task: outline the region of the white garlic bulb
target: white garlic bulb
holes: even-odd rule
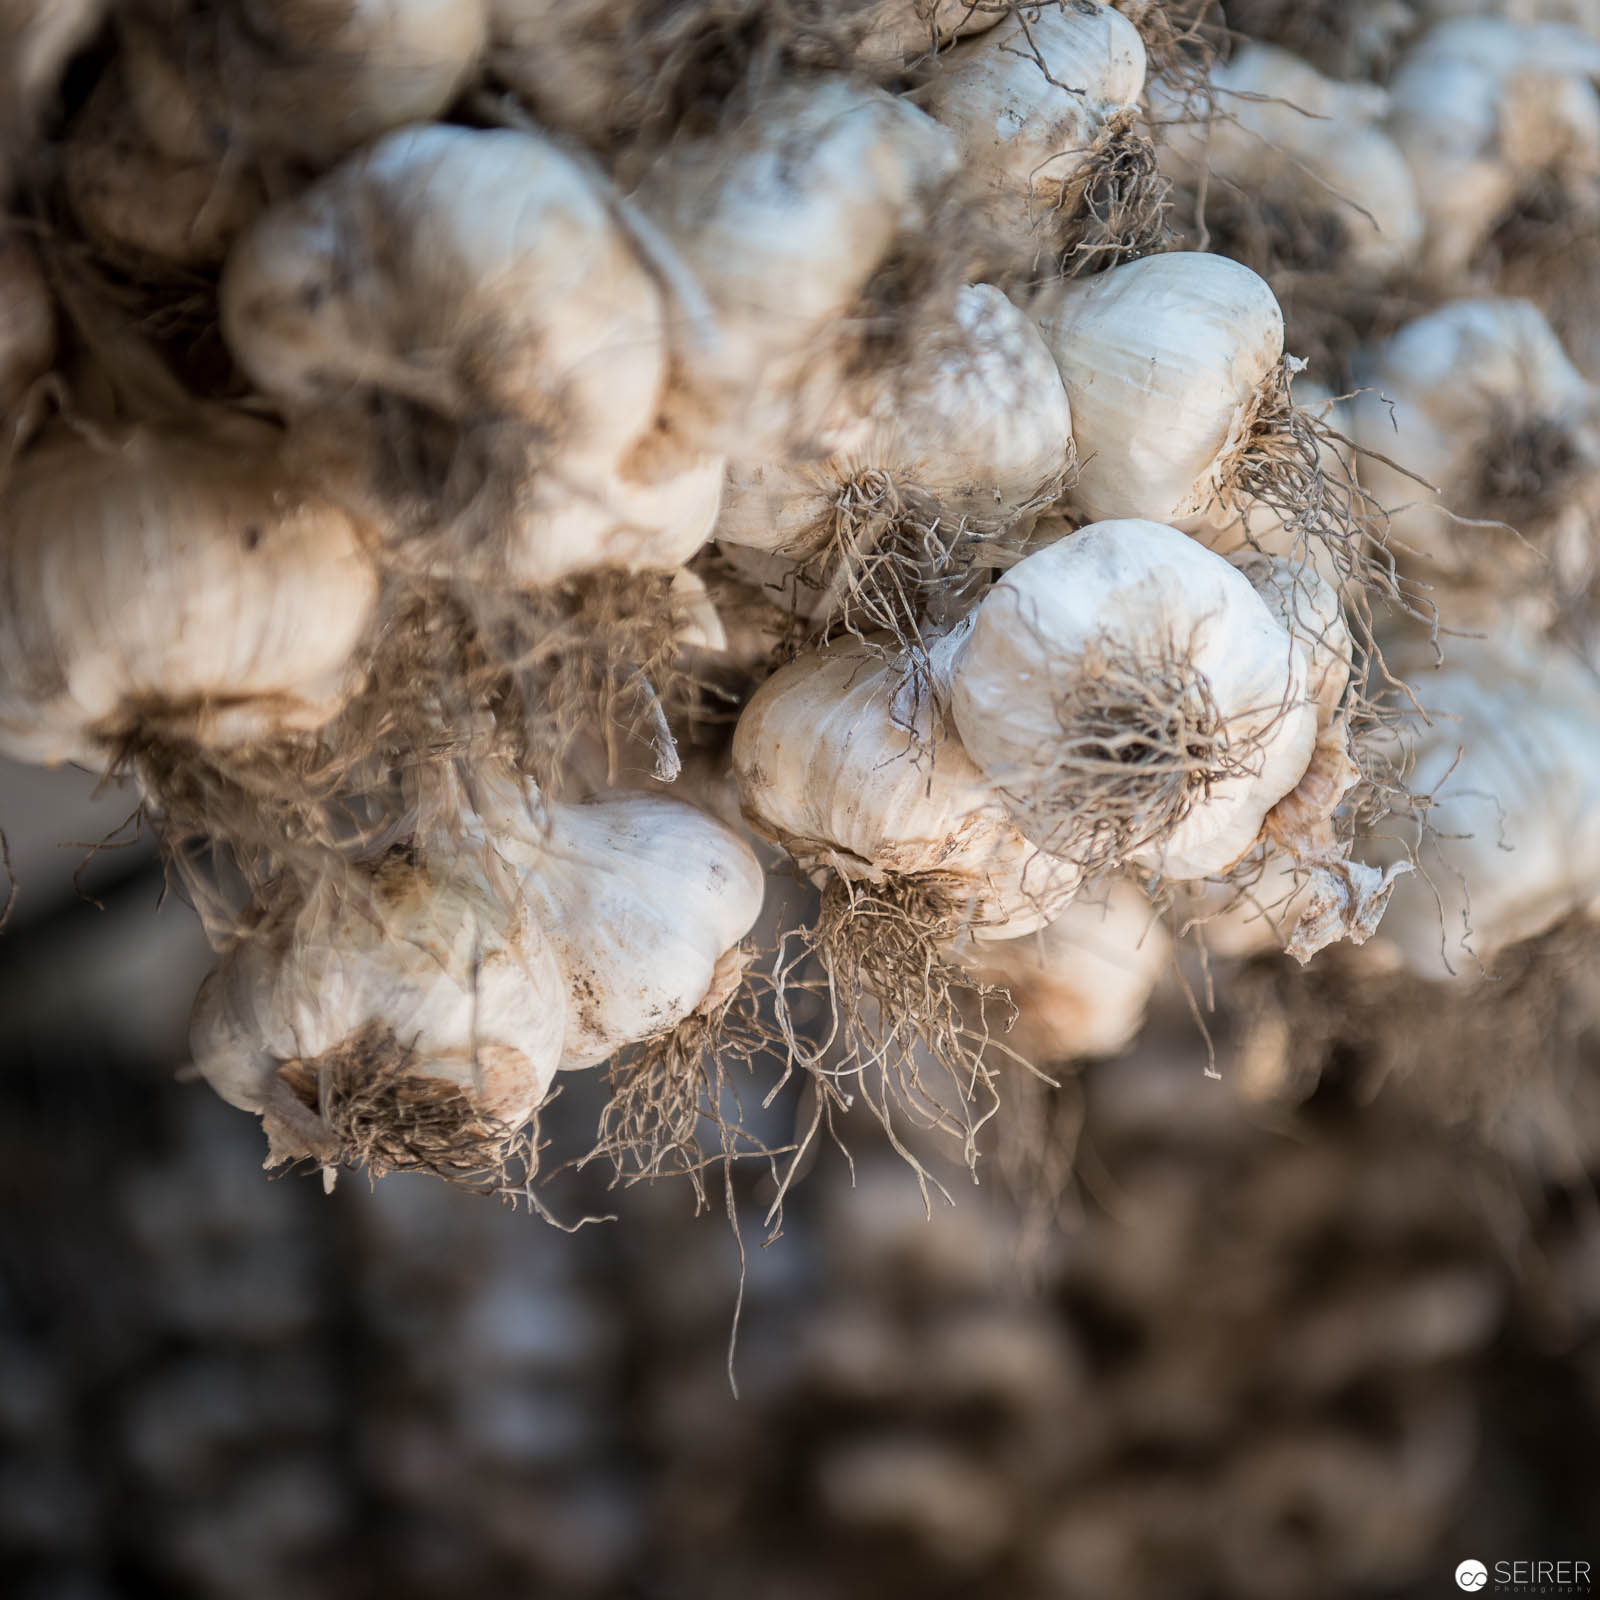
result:
[[[603,180],[539,136],[439,126],[392,134],[267,215],[240,240],[229,259],[222,286],[223,327],[232,350],[251,377],[314,433],[334,426],[365,442],[367,478],[379,503],[409,494],[407,442],[423,465],[421,522],[475,513],[485,519],[506,569],[519,580],[546,582],[606,564],[667,568],[681,564],[706,537],[715,518],[722,463],[706,456],[664,471],[641,452],[657,417],[668,369],[662,293]]]
[[[1543,643],[1514,633],[1491,644],[1460,642],[1452,649],[1452,664],[1417,688],[1432,725],[1412,724],[1406,735],[1415,761],[1406,779],[1411,792],[1428,800],[1414,844],[1419,871],[1399,881],[1381,934],[1412,971],[1427,978],[1475,977],[1508,945],[1539,933],[1573,912],[1600,905],[1600,694],[1586,666]]]
[[[1239,195],[1243,205],[1287,214],[1297,226],[1273,241],[1283,265],[1379,276],[1409,264],[1421,240],[1424,223],[1412,173],[1402,153],[1380,124],[1388,108],[1388,94],[1372,85],[1330,80],[1290,52],[1247,40],[1211,69],[1210,88],[1218,113],[1212,120],[1175,120],[1161,148],[1163,162],[1177,180],[1197,189],[1203,178]],[[1311,240],[1316,254],[1303,259],[1296,238]]]
[[[1040,931],[1022,938],[987,942],[973,950],[968,966],[976,980],[1007,989],[1019,1013],[1007,1039],[1008,1046],[1038,1065],[1075,1058],[1113,1056],[1127,1049],[1142,1026],[1150,997],[1172,962],[1172,939],[1148,899],[1127,879],[1111,879],[1099,893],[1082,895]]]
[[[1068,505],[1092,522],[1126,517],[1173,524],[1198,515],[1224,490],[1239,452],[1248,447],[1251,407],[1283,358],[1282,314],[1268,284],[1247,268],[1222,256],[1172,251],[1125,264],[1085,280],[1061,283],[1043,293],[1033,310],[1066,384],[1079,460],[1079,475],[1065,497]]]
[[[1019,936],[1043,925],[1066,905],[1078,885],[1079,871],[1028,844],[951,731],[927,726],[908,702],[897,665],[861,641],[847,640],[799,658],[767,679],[740,715],[732,759],[747,817],[760,832],[780,845],[819,886],[832,877],[870,884],[922,879],[940,886],[957,928],[983,940]]]
[[[1494,17],[1472,17],[1440,23],[1419,37],[1406,51],[1391,80],[1390,132],[1410,164],[1428,227],[1422,266],[1438,283],[1456,282],[1500,220],[1532,185],[1550,180],[1582,197],[1600,175],[1600,98],[1589,80],[1600,74],[1600,41],[1573,27],[1552,23],[1525,25]]]
[[[39,443],[17,465],[0,498],[0,748],[21,760],[101,764],[121,740],[134,733],[164,734],[213,747],[244,744],[321,725],[338,711],[352,683],[352,657],[374,614],[378,585],[357,524],[344,511],[296,484],[255,431],[218,440],[136,430],[118,441],[60,437]]]
[[[1045,5],[1013,12],[973,42],[957,46],[937,59],[922,102],[930,115],[957,133],[966,165],[983,193],[981,216],[1027,262],[1057,249],[1055,234],[1068,218],[1096,159],[1100,137],[1117,117],[1131,124],[1144,86],[1146,55],[1139,29],[1110,3]]]
[[[721,337],[713,348],[679,352],[681,363],[709,409],[698,421],[713,445],[747,460],[785,452],[796,433],[795,398],[813,364],[821,362],[831,386],[836,368],[830,359],[862,334],[849,315],[873,275],[897,249],[939,249],[925,231],[934,200],[960,162],[950,134],[906,101],[838,77],[784,84],[763,94],[736,125],[714,137],[678,141],[647,171],[635,198],[686,260],[716,313]]]
[[[720,543],[804,557],[826,540],[834,510],[849,486],[876,475],[898,490],[915,490],[954,526],[963,518],[984,527],[1013,523],[1027,505],[1066,476],[1072,462],[1072,421],[1066,393],[1052,356],[1034,325],[995,287],[979,284],[960,290],[949,330],[930,330],[930,348],[907,373],[877,387],[853,416],[841,405],[828,421],[827,436],[839,444],[825,459],[803,465],[737,462],[731,467],[717,534]]]
[[[971,757],[1005,797],[1020,828],[1045,850],[1089,866],[1140,864],[1174,880],[1224,872],[1255,843],[1266,815],[1305,775],[1317,735],[1317,710],[1310,697],[1306,657],[1240,571],[1176,530],[1150,521],[1098,522],[1023,559],[1000,579],[938,657],[935,668],[947,681],[954,724]]]
[[[218,163],[265,156],[292,157],[320,169],[391,129],[437,117],[448,106],[483,52],[487,23],[482,0],[225,0],[199,9],[169,0],[141,0],[122,9],[120,67],[134,119],[156,152],[174,161]]]
[[[1367,453],[1358,463],[1363,485],[1388,511],[1391,543],[1399,557],[1421,563],[1430,576],[1469,579],[1483,562],[1483,532],[1461,527],[1454,517],[1504,521],[1529,537],[1600,464],[1600,436],[1595,427],[1595,392],[1571,363],[1542,314],[1528,301],[1501,299],[1455,300],[1405,325],[1381,346],[1358,356],[1356,371],[1361,388],[1352,401],[1355,442]],[[1522,547],[1508,534],[1493,540],[1493,569],[1503,575]]]
[[[225,1101],[263,1116],[273,1160],[315,1157],[325,1164],[364,1158],[377,1170],[418,1166],[467,1172],[490,1164],[490,1146],[527,1121],[549,1090],[567,1033],[567,994],[552,946],[534,919],[504,897],[469,861],[393,855],[377,866],[365,893],[325,891],[309,904],[290,903],[229,952],[200,990],[190,1029],[195,1064]]]
[[[735,830],[692,806],[658,793],[615,793],[575,803],[541,803],[529,788],[506,774],[476,771],[469,788],[487,847],[514,871],[519,897],[547,933],[568,994],[568,1026],[559,1066],[564,1070],[594,1066],[628,1045],[656,1038],[695,1012],[715,1010],[729,996],[744,970],[738,946],[761,913],[765,884],[762,866]]]

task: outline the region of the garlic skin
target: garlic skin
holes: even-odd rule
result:
[[[514,1128],[526,1122],[549,1091],[567,1030],[567,995],[552,945],[533,918],[506,901],[468,860],[388,858],[375,869],[369,896],[330,893],[313,906],[291,905],[229,952],[199,991],[191,1025],[191,1050],[197,1066],[224,1101],[263,1116],[276,1156],[340,1157],[326,1146],[336,1137],[315,1111],[294,1099],[278,1069],[291,1062],[314,1070],[320,1059],[350,1047],[368,1027],[388,1030],[390,1061],[440,1095],[460,1092],[478,1114]]]
[[[968,933],[979,940],[1011,938],[1036,930],[1065,907],[1078,886],[1080,871],[1029,845],[950,729],[911,726],[916,717],[896,666],[860,640],[842,640],[784,666],[763,684],[744,709],[734,734],[733,763],[747,817],[760,833],[781,845],[819,887],[834,873],[850,881],[880,884],[890,879],[934,876],[947,881],[966,914]]]
[[[1175,529],[1144,520],[1094,523],[1016,563],[989,591],[938,670],[945,676],[955,726],[972,758],[1006,799],[1020,828],[1041,847],[1074,858],[1079,849],[1103,849],[1099,818],[1084,813],[1073,766],[1062,772],[1058,753],[1079,737],[1074,703],[1119,665],[1141,677],[1161,661],[1191,686],[1204,684],[1216,722],[1207,735],[1223,771],[1190,791],[1176,819],[1158,819],[1159,832],[1125,840],[1107,824],[1122,859],[1178,880],[1224,872],[1254,844],[1267,813],[1304,776],[1317,736],[1317,709],[1310,699],[1306,657],[1240,572]],[[1187,746],[1198,710],[1187,705],[1194,689],[1185,686],[1172,706],[1127,705],[1126,735],[1149,739],[1150,750],[1181,761],[1184,751],[1165,749],[1173,739]],[[1094,768],[1119,760],[1108,748]],[[1166,725],[1169,715],[1184,719],[1176,732]]]
[[[1524,25],[1495,17],[1472,17],[1440,23],[1411,44],[1392,77],[1389,130],[1411,167],[1427,225],[1422,270],[1438,284],[1457,282],[1494,227],[1529,186],[1544,178],[1583,195],[1600,175],[1600,99],[1589,80],[1600,73],[1600,42],[1577,28],[1554,23]]]
[[[1066,391],[1049,350],[1032,322],[995,287],[981,284],[961,289],[947,333],[930,333],[931,351],[905,378],[878,384],[876,395],[854,415],[842,405],[829,420],[828,436],[842,443],[824,459],[801,466],[736,462],[730,468],[717,537],[720,543],[805,557],[826,539],[832,510],[848,485],[879,473],[899,489],[915,489],[950,519],[1000,527],[1016,520],[1028,504],[1066,476],[1072,463],[1072,419]]]
[[[1389,512],[1390,540],[1398,555],[1439,579],[1470,580],[1482,550],[1482,537],[1453,524],[1450,516],[1505,520],[1530,537],[1567,494],[1600,466],[1600,436],[1594,427],[1595,391],[1572,364],[1542,314],[1528,301],[1490,298],[1453,301],[1403,326],[1379,348],[1360,353],[1355,366],[1359,391],[1352,400],[1353,441],[1365,452],[1358,466],[1363,485]],[[1497,569],[1517,558],[1517,542],[1506,533],[1493,544]],[[1420,483],[1375,457],[1385,456],[1426,482]]]
[[[1099,893],[1081,895],[1049,924],[1025,938],[986,942],[965,965],[977,981],[1008,989],[1019,1014],[1006,1042],[1036,1066],[1077,1058],[1116,1056],[1128,1048],[1142,1027],[1150,997],[1172,963],[1172,939],[1148,899],[1127,879],[1111,879]]]
[[[108,0],[0,0],[0,198],[9,194],[13,178],[25,165],[34,127],[56,89],[69,58],[98,25]]]
[[[1246,40],[1211,70],[1210,85],[1219,113],[1212,121],[1174,120],[1161,147],[1163,166],[1177,180],[1195,189],[1208,171],[1212,182],[1237,188],[1250,204],[1285,207],[1301,218],[1314,236],[1336,240],[1329,260],[1293,264],[1379,278],[1410,263],[1420,245],[1425,223],[1412,172],[1400,149],[1381,127],[1390,99],[1381,88],[1331,80],[1286,50]]]
[[[1417,687],[1433,726],[1411,725],[1406,735],[1415,761],[1407,780],[1411,792],[1431,797],[1425,819],[1431,830],[1417,849],[1419,871],[1399,880],[1380,936],[1416,975],[1436,980],[1477,978],[1503,948],[1546,930],[1565,916],[1600,902],[1600,692],[1584,664],[1540,641],[1513,632],[1491,644],[1460,640],[1452,650],[1452,665]]]
[[[1202,514],[1225,478],[1232,452],[1241,446],[1246,409],[1283,356],[1283,319],[1271,289],[1253,271],[1222,256],[1173,251],[1120,265],[1089,279],[1057,284],[1040,295],[1032,310],[1067,386],[1079,463],[1079,475],[1063,499],[1089,522],[1128,517],[1172,524]]]
[[[686,374],[709,409],[699,419],[704,445],[752,460],[788,452],[796,431],[795,398],[813,362],[823,361],[827,385],[834,381],[825,357],[855,333],[845,321],[869,280],[900,242],[921,237],[938,191],[959,167],[953,136],[905,100],[836,77],[783,84],[760,97],[744,118],[721,135],[675,142],[647,171],[634,198],[685,260],[716,314],[720,337],[713,346],[678,352]]]
[[[981,214],[1025,260],[1051,253],[1051,222],[1090,163],[1097,135],[1118,112],[1136,112],[1145,83],[1146,53],[1138,27],[1108,3],[1051,5],[1013,13],[973,42],[957,46],[937,59],[922,103],[930,115],[957,134],[967,168],[979,182],[984,196]]]
[[[1306,696],[1317,709],[1319,730],[1330,726],[1349,683],[1354,663],[1354,644],[1336,587],[1311,565],[1278,556],[1250,552],[1232,557],[1229,563],[1244,575],[1279,625],[1300,647],[1306,659]]]
[[[723,462],[714,456],[678,457],[676,470],[658,470],[639,453],[656,421],[668,372],[663,295],[604,181],[541,136],[437,126],[391,134],[261,220],[231,252],[221,287],[223,327],[231,349],[252,379],[312,433],[332,429],[351,436],[376,499],[404,501],[409,485],[393,486],[395,443],[375,427],[370,411],[393,412],[401,429],[433,420],[461,431],[413,518],[428,527],[454,513],[488,517],[487,538],[515,582],[548,583],[607,563],[645,569],[677,567],[707,538],[716,515]],[[461,560],[488,560],[481,551],[460,550]]]
[[[487,42],[487,21],[482,0],[232,0],[197,9],[178,0],[138,0],[118,17],[122,36],[121,68],[133,117],[154,150],[173,161],[218,164],[227,159],[291,158],[320,169],[392,129],[436,117],[452,102]]]
[[[566,1071],[594,1066],[626,1046],[661,1036],[697,1010],[717,1008],[729,995],[744,967],[736,949],[761,912],[766,882],[759,860],[734,830],[689,804],[655,793],[617,793],[571,804],[541,803],[529,788],[509,774],[475,773],[470,787],[482,839],[515,873],[520,899],[547,934],[569,998],[567,1032],[559,1066]]]
[[[36,252],[21,232],[0,226],[0,430],[9,422],[12,409],[18,405],[34,381],[48,371],[55,355],[55,320],[49,292]]]
[[[1009,14],[1007,6],[994,0],[905,0],[874,0],[858,13],[868,28],[856,51],[856,59],[867,71],[890,71],[932,52],[937,47],[993,29]]]
[[[253,431],[242,440],[215,441],[135,430],[113,450],[66,436],[39,443],[18,463],[0,501],[0,750],[26,762],[102,764],[113,742],[136,730],[174,735],[211,747],[239,745],[320,726],[337,712],[352,686],[352,658],[375,611],[378,584],[358,527],[344,511],[298,486]]]

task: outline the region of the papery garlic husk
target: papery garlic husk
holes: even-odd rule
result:
[[[120,65],[133,118],[154,151],[174,161],[211,164],[288,158],[320,169],[390,130],[438,116],[452,102],[481,55],[488,34],[483,0],[225,0],[198,8],[181,0],[134,0],[118,13],[122,44]]]
[[[878,627],[897,623],[896,601],[956,576],[956,546],[993,540],[1058,493],[1074,465],[1071,416],[1062,380],[1037,328],[997,288],[979,284],[960,290],[952,324],[944,334],[930,328],[930,347],[909,371],[878,384],[869,406],[852,416],[842,404],[828,426],[837,447],[823,459],[803,465],[736,463],[730,468],[716,537],[727,558],[749,578],[784,594],[790,609],[815,621],[864,610]],[[770,552],[784,561],[751,562],[746,551]]]
[[[1595,427],[1596,393],[1573,365],[1539,310],[1527,301],[1500,299],[1457,300],[1407,324],[1376,349],[1363,352],[1356,367],[1361,389],[1352,400],[1354,440],[1364,452],[1358,467],[1364,487],[1386,508],[1393,552],[1432,580],[1467,582],[1480,577],[1500,585],[1517,572],[1527,573],[1533,554],[1521,540],[1538,540],[1567,500],[1592,479],[1600,462],[1600,436]],[[1463,519],[1505,523],[1515,530],[1463,526]]]
[[[1006,1037],[1007,1046],[1038,1066],[1079,1058],[1113,1056],[1126,1050],[1140,1030],[1151,995],[1172,964],[1172,939],[1149,900],[1127,879],[1111,879],[1096,892],[1086,892],[1043,928],[1023,938],[987,942],[972,948],[969,969],[978,980],[1007,990],[1019,1015]]]
[[[1061,283],[1043,292],[1032,309],[1064,379],[1071,407],[1079,473],[1065,497],[1069,507],[1091,521],[1127,517],[1175,524],[1201,514],[1226,485],[1240,453],[1248,447],[1253,402],[1274,377],[1283,356],[1283,318],[1271,290],[1254,272],[1222,256],[1173,251],[1124,264],[1085,281]]]
[[[734,733],[733,766],[750,824],[782,847],[822,893],[816,921],[785,939],[775,968],[777,1015],[794,1060],[814,1076],[821,1106],[839,1106],[842,1078],[858,1084],[870,1110],[894,1136],[898,1114],[967,1138],[993,1088],[984,1058],[985,1024],[962,1009],[976,982],[954,962],[965,942],[1015,937],[1041,927],[1070,903],[1082,874],[1029,845],[908,670],[885,646],[848,638],[781,668],[751,698]],[[825,988],[820,1026],[810,994],[809,958],[815,956]]]
[[[1429,29],[1409,46],[1391,80],[1390,132],[1410,164],[1427,225],[1421,268],[1438,285],[1455,284],[1498,224],[1532,189],[1552,183],[1580,203],[1587,203],[1600,176],[1600,99],[1590,81],[1600,70],[1600,42],[1577,28],[1554,23],[1520,24],[1500,18],[1476,17],[1443,22]]]
[[[390,135],[261,220],[232,251],[222,284],[222,327],[246,373],[294,417],[309,445],[355,458],[366,493],[389,510],[396,537],[444,528],[444,549],[429,547],[430,557],[476,577],[544,583],[610,564],[639,569],[676,567],[710,534],[722,471],[719,459],[681,457],[665,468],[642,451],[661,404],[668,368],[662,292],[604,180],[541,136],[431,126]]]
[[[1148,141],[1136,126],[1146,67],[1145,48],[1138,28],[1109,3],[1040,5],[1012,13],[980,37],[940,55],[920,99],[929,114],[955,132],[981,196],[981,216],[1008,244],[1023,272],[1062,253],[1092,252],[1091,270],[1160,244],[1165,194]],[[1117,205],[1122,214],[1105,218],[1107,238],[1077,239],[1073,233],[1087,189],[1106,178],[1111,192],[1096,201]],[[1117,164],[1130,165],[1142,150],[1137,179],[1116,173]]]
[[[546,930],[569,994],[569,1020],[560,1065],[563,1071],[595,1066],[626,1047],[668,1033],[692,1013],[722,1005],[744,969],[737,948],[760,914],[765,884],[760,863],[738,834],[714,817],[663,794],[620,792],[575,803],[547,802],[514,775],[491,768],[475,770],[465,786],[475,814],[472,833],[514,873],[519,897]]]
[[[400,852],[388,856],[360,881],[287,902],[230,951],[201,988],[190,1028],[195,1064],[224,1100],[261,1116],[269,1139],[268,1165],[311,1157],[328,1169],[344,1162],[365,1162],[374,1172],[424,1170],[471,1182],[497,1182],[504,1162],[517,1156],[515,1135],[548,1093],[566,1038],[568,997],[553,947],[536,920],[465,854]]]
[[[0,226],[0,444],[9,438],[12,413],[36,379],[49,370],[55,351],[55,320],[48,287],[35,250],[20,231]]]
[[[0,748],[17,759],[102,766],[130,742],[154,737],[214,748],[241,746],[319,727],[336,713],[354,684],[355,656],[375,612],[377,581],[360,528],[346,512],[298,483],[281,465],[270,430],[248,429],[219,439],[135,429],[116,439],[62,434],[40,442],[14,466],[0,504]]]
[[[1600,902],[1600,691],[1585,665],[1549,644],[1513,631],[1492,644],[1462,640],[1452,647],[1450,666],[1417,686],[1432,725],[1412,724],[1402,733],[1413,759],[1407,786],[1424,800],[1410,844],[1418,870],[1400,880],[1380,935],[1414,973],[1432,979],[1479,977],[1500,951]],[[1400,855],[1403,844],[1382,853],[1374,843],[1367,852],[1382,861]]]
[[[1305,649],[1280,624],[1243,574],[1172,527],[1124,519],[1093,524],[1010,567],[963,625],[934,650],[935,675],[947,685],[954,724],[972,758],[1001,793],[1021,831],[1046,850],[1091,869],[1135,863],[1175,880],[1224,872],[1255,843],[1266,815],[1305,775],[1318,732]]]
[[[861,305],[879,270],[892,261],[897,279],[948,278],[952,299],[968,255],[963,241],[930,234],[930,220],[960,161],[952,135],[906,101],[842,78],[812,78],[769,88],[726,132],[673,144],[644,176],[635,198],[686,261],[716,315],[720,337],[714,344],[674,352],[696,399],[679,420],[706,447],[756,461],[805,447],[820,410],[834,404],[837,376],[854,366],[864,339],[892,347],[895,329],[921,305],[903,307],[887,285],[884,304]],[[823,392],[819,403],[804,394],[819,367]]]
[[[1380,278],[1411,262],[1425,227],[1412,172],[1400,150],[1381,128],[1389,97],[1376,86],[1333,81],[1287,51],[1247,40],[1211,70],[1209,91],[1217,111],[1209,122],[1177,121],[1162,148],[1162,161],[1175,179],[1195,191],[1207,182],[1207,227],[1222,234],[1221,248],[1262,272],[1317,271]]]

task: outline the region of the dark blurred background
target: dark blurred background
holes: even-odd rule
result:
[[[132,803],[74,774],[0,766],[1,821],[19,889],[0,944],[0,1592],[13,1599],[1126,1597],[1129,1600],[1455,1594],[1464,1558],[1587,1560],[1600,1569],[1600,1116],[1588,1022],[1506,1030],[1511,1091],[1465,1109],[1409,1072],[1393,1038],[1424,1045],[1454,1002],[1449,996],[1326,983],[1320,1023],[1260,1008],[1243,1018],[1229,992],[1271,994],[1280,976],[1226,984],[1213,1022],[1222,1081],[1207,1079],[1202,1037],[1175,991],[1125,1058],[1083,1066],[1045,1095],[1022,1085],[1010,1142],[980,1186],[944,1169],[955,1205],[936,1199],[931,1222],[912,1174],[866,1127],[850,1130],[854,1165],[824,1154],[789,1202],[783,1237],[765,1249],[760,1223],[771,1180],[753,1168],[736,1185],[749,1262],[730,1393],[728,1350],[740,1259],[715,1182],[703,1216],[682,1183],[611,1191],[595,1171],[556,1182],[549,1204],[564,1219],[611,1211],[617,1220],[563,1230],[429,1179],[269,1177],[254,1121],[184,1077],[186,1009],[210,956],[147,848],[118,834]],[[592,1126],[597,1085],[572,1083],[554,1112]],[[1344,1028],[1365,1004],[1387,1006],[1380,1064],[1374,1024]],[[1480,1056],[1498,1051],[1493,1007],[1475,1014]],[[780,1138],[803,1107],[781,1097],[768,1116]]]

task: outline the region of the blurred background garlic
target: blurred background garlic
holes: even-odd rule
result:
[[[1205,188],[1204,222],[1216,248],[1265,274],[1311,272],[1380,278],[1409,264],[1420,242],[1424,223],[1410,167],[1382,127],[1389,96],[1371,84],[1335,82],[1287,51],[1247,40],[1212,68],[1208,85],[1215,109],[1211,120],[1177,121],[1161,148],[1162,165],[1188,189],[1193,204]]]
[[[1089,868],[1138,863],[1174,880],[1224,872],[1254,844],[1267,812],[1301,780],[1310,761],[1318,727],[1305,655],[1239,571],[1172,527],[1123,519],[1096,523],[1016,563],[991,589],[938,667],[947,680],[954,724],[971,756],[1000,791],[1023,833],[1051,853]]]
[[[55,314],[37,254],[24,234],[12,229],[0,230],[0,419],[7,420],[32,383],[49,369],[55,350]]]
[[[1519,202],[1544,185],[1554,185],[1567,205],[1594,210],[1600,178],[1600,102],[1591,80],[1600,74],[1600,40],[1571,25],[1519,23],[1502,17],[1471,17],[1441,22],[1420,35],[1406,50],[1391,79],[1389,130],[1410,164],[1427,225],[1421,266],[1441,290],[1459,282],[1495,228]]]
[[[1386,860],[1409,850],[1419,869],[1398,882],[1380,937],[1416,975],[1435,980],[1480,978],[1505,948],[1600,904],[1600,831],[1595,828],[1600,780],[1600,693],[1589,667],[1551,644],[1514,631],[1494,642],[1461,641],[1437,676],[1419,678],[1419,693],[1430,723],[1412,723],[1402,735],[1410,752],[1409,789],[1421,798],[1416,823],[1385,846],[1374,843],[1367,852]]]
[[[283,467],[270,431],[248,426],[217,438],[143,429],[88,440],[66,431],[40,441],[13,467],[0,501],[0,748],[20,759],[43,762],[76,761],[99,768],[153,740],[222,748],[270,741],[319,727],[331,718],[360,679],[356,653],[374,617],[378,586],[362,527],[346,512],[304,485]]]
[[[978,980],[1006,989],[1019,1014],[1004,1041],[1029,1061],[1044,1067],[1072,1059],[1118,1055],[1128,1048],[1143,1025],[1150,995],[1171,967],[1172,939],[1156,908],[1129,879],[1115,878],[1080,896],[1040,930],[1020,938],[983,941],[962,961]]]
[[[561,1057],[567,1032],[568,995],[553,943],[528,908],[504,897],[497,884],[469,861],[400,851],[377,862],[370,875],[303,902],[291,897],[237,944],[201,988],[190,1035],[196,1065],[225,1101],[261,1116],[269,1139],[269,1162],[312,1158],[327,1167],[362,1160],[376,1171],[417,1169],[469,1178],[496,1171],[512,1138],[547,1093]]]
[[[1014,270],[1025,276],[1050,275],[1059,260],[1070,273],[1096,269],[1160,242],[1164,194],[1148,139],[1137,125],[1147,60],[1138,27],[1109,3],[1045,5],[1013,13],[971,42],[958,44],[933,62],[921,102],[930,115],[956,132],[967,169],[982,194],[980,217],[1007,244]],[[1082,234],[1084,202],[1119,209],[1109,223],[1119,246]]]
[[[1537,307],[1517,299],[1455,300],[1405,325],[1383,344],[1358,355],[1357,371],[1362,387],[1350,401],[1362,483],[1385,508],[1395,556],[1428,578],[1453,583],[1488,583],[1498,595],[1521,574],[1541,579],[1540,565],[1553,527],[1600,467],[1600,434],[1596,433],[1594,391],[1574,366]],[[1498,529],[1467,526],[1473,520],[1509,525]]]

